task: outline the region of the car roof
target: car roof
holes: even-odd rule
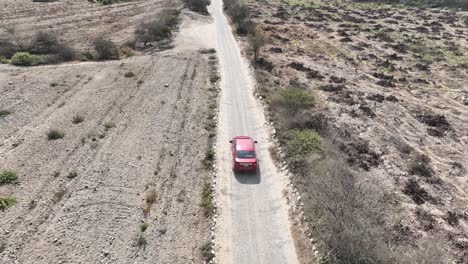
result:
[[[254,141],[249,137],[238,137],[240,138],[236,138],[236,150],[240,150],[253,151],[254,149]]]

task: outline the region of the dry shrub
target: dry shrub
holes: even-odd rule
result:
[[[385,240],[386,232],[384,225],[387,205],[382,194],[377,186],[365,182],[356,177],[345,164],[344,160],[327,157],[327,158],[314,161],[309,167],[308,180],[308,193],[311,198],[309,200],[315,233],[319,238],[325,251],[330,253],[329,258],[334,263],[391,263],[392,257],[387,254]]]
[[[268,148],[271,158],[276,162],[278,161],[280,157],[279,156],[278,149],[276,145],[272,145]]]
[[[143,208],[143,213],[146,218],[149,214],[151,210],[152,205],[156,202],[157,195],[155,189],[151,190],[147,193],[145,201],[146,202],[144,207]]]
[[[102,60],[113,59],[118,59],[119,57],[119,52],[118,48],[115,44],[115,43],[110,40],[107,40],[101,37],[96,39],[93,42],[94,48],[97,54],[97,58]]]

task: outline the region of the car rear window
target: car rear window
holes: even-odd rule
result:
[[[255,158],[255,152],[253,151],[248,151],[238,150],[237,153],[237,158]]]

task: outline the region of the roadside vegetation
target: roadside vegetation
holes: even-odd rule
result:
[[[184,3],[193,11],[198,12],[204,14],[208,14],[207,6],[210,4],[210,0],[184,0]]]
[[[429,38],[412,34],[411,30],[421,33],[434,31],[437,36],[445,19],[459,27],[464,24],[453,15],[440,15],[440,22],[426,22],[424,26],[411,28],[406,32],[402,28],[406,25],[392,19],[387,26],[399,24],[400,31],[378,25],[375,30],[365,28],[364,23],[374,11],[371,2],[442,6],[463,8],[463,1],[412,1],[353,1],[369,3],[338,3],[358,8],[349,11],[345,7],[335,8],[330,5],[297,3],[281,4],[246,1],[244,6],[237,0],[225,0],[225,10],[253,58],[252,63],[256,70],[257,92],[268,104],[269,121],[273,122],[280,145],[269,147],[271,157],[279,162],[286,161],[294,176],[292,180],[299,191],[307,219],[305,224],[309,227],[319,253],[320,263],[406,263],[447,263],[449,259],[446,246],[417,235],[418,227],[408,225],[407,219],[412,217],[402,205],[402,200],[416,206],[424,204],[430,207],[441,200],[431,193],[430,185],[441,186],[435,163],[408,146],[399,146],[406,157],[401,167],[406,177],[399,177],[399,193],[389,190],[380,180],[383,174],[374,168],[382,169],[382,153],[370,145],[372,141],[357,134],[356,130],[350,130],[352,125],[336,123],[337,117],[346,113],[348,122],[360,118],[364,119],[363,123],[355,122],[361,126],[376,117],[375,109],[384,102],[397,103],[401,100],[398,96],[377,94],[376,89],[360,95],[349,81],[349,75],[343,74],[349,68],[353,77],[359,70],[360,61],[350,57],[348,48],[376,63],[370,75],[374,77],[376,86],[383,87],[387,92],[396,90],[400,81],[414,88],[418,82],[429,84],[425,79],[421,78],[414,81],[396,77],[408,55],[414,60],[413,67],[423,73],[433,72],[438,62],[446,67],[463,69],[464,54],[459,47],[435,45],[432,40],[440,40],[436,35]],[[427,127],[427,134],[441,139],[452,130],[452,123],[442,115],[429,113],[415,115],[417,120]],[[359,34],[366,34],[383,42],[385,47],[393,48],[394,54],[378,56],[365,41],[353,39]],[[400,10],[382,5],[380,12],[388,11],[399,15],[414,11],[426,20],[438,18],[440,12],[425,11],[404,7]],[[425,227],[434,231],[428,237],[436,236],[444,231],[434,228],[437,223],[431,214],[419,210],[418,218]],[[453,224],[457,223],[456,213],[449,211],[443,221]],[[328,65],[328,61],[334,62],[330,72],[323,72],[323,65]],[[344,62],[338,72],[336,64],[342,58]],[[454,170],[462,171],[462,165],[453,165]],[[370,11],[359,7],[367,5]],[[304,22],[308,26],[296,26]],[[379,18],[374,16],[371,23]],[[338,44],[329,39],[336,39]]]
[[[214,206],[213,203],[213,188],[210,183],[206,183],[203,188],[201,196],[201,202],[200,206],[202,207],[204,211],[204,215],[207,217],[210,217],[213,213]]]

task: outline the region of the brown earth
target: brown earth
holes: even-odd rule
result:
[[[261,62],[256,65],[259,92],[268,99],[278,90],[293,86],[311,90],[319,101],[315,109],[299,112],[287,122],[274,120],[285,127],[276,127],[281,131],[286,128],[321,128],[320,120],[328,124],[330,129],[339,135],[342,145],[337,147],[347,155],[349,163],[358,171],[367,172],[360,174],[379,182],[385,191],[391,194],[403,210],[397,218],[405,232],[397,235],[403,240],[416,247],[423,238],[435,239],[437,233],[443,233],[443,249],[462,264],[468,260],[468,180],[468,85],[468,44],[467,13],[443,10],[425,9],[334,1],[307,3],[303,1],[248,1],[252,16],[259,26],[269,37],[270,43],[261,50]],[[305,198],[310,197],[307,180],[296,179],[296,184]],[[420,216],[431,220],[429,225]]]
[[[0,110],[8,110],[11,114],[0,117],[0,171],[11,170],[18,174],[19,184],[0,185],[0,196],[13,195],[17,201],[12,207],[0,212],[0,263],[201,263],[203,258],[200,248],[209,240],[209,224],[200,205],[202,189],[205,183],[210,181],[210,176],[201,163],[208,148],[208,133],[204,128],[209,115],[209,105],[215,102],[216,95],[209,81],[211,69],[207,55],[185,47],[151,55],[141,55],[117,61],[74,63],[24,68],[0,64]],[[157,13],[162,6],[174,6],[172,1],[134,1],[113,6],[99,7],[82,0],[25,5],[27,1],[10,1],[0,15],[0,20],[19,24],[23,35],[33,34],[39,28],[59,28],[67,41],[86,44],[96,31],[117,40],[130,39],[135,23],[142,17]],[[62,139],[48,140],[47,132],[54,129],[65,133]],[[99,24],[98,20],[114,20],[119,29],[114,33],[112,24]],[[86,35],[76,35],[70,30],[77,25]],[[147,223],[148,227],[140,240],[142,223]],[[74,122],[77,116],[82,117],[82,122]]]

